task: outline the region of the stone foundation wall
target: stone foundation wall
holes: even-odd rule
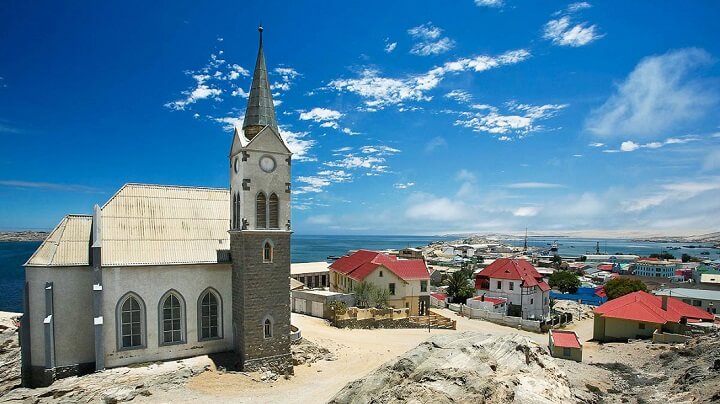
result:
[[[371,318],[358,320],[354,318],[338,320],[333,323],[333,325],[339,328],[364,329],[373,329],[378,328],[391,329],[414,328],[420,328],[427,329],[429,326],[411,322],[409,318],[395,319],[377,319]],[[439,328],[434,325],[429,328]]]

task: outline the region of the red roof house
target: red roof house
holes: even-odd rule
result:
[[[661,331],[665,330],[676,333],[682,331],[682,325],[688,322],[707,321],[714,321],[714,315],[676,299],[669,297],[658,297],[642,291],[637,291],[609,301],[594,310],[595,318],[594,338],[600,340],[612,340],[651,337],[655,330]]]
[[[357,281],[362,281],[376,269],[381,266],[386,268],[405,281],[414,280],[429,280],[430,274],[428,269],[424,260],[420,259],[401,259],[378,252],[365,250],[360,250],[350,255],[342,257],[330,265],[330,269],[340,272]]]
[[[476,275],[475,284],[476,294],[488,297],[499,297],[507,299],[507,315],[527,319],[546,319],[550,312],[549,301],[550,287],[543,279],[541,275],[531,263],[522,259],[512,259],[502,258],[496,260]]]
[[[580,362],[582,361],[582,346],[576,333],[572,331],[558,330],[551,330],[549,334],[549,346],[552,357],[555,357],[574,360]]]
[[[527,288],[537,286],[543,291],[550,291],[549,285],[542,280],[542,276],[531,263],[525,260],[517,260],[502,258],[495,261],[476,275],[475,289],[482,290],[486,289],[487,282],[490,278],[495,279],[514,280],[521,281],[522,286]]]

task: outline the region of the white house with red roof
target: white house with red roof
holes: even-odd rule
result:
[[[705,321],[714,321],[714,315],[677,299],[666,296],[658,297],[642,291],[637,291],[609,301],[594,310],[594,339],[601,341],[613,341],[644,338],[652,338],[654,332],[683,333],[686,329],[686,324]]]
[[[477,296],[505,298],[508,303],[507,315],[526,319],[543,320],[549,317],[550,313],[549,301],[550,291],[549,285],[543,280],[541,275],[531,263],[521,259],[512,259],[502,258],[495,261],[476,275],[475,286]]]
[[[366,281],[389,291],[388,305],[395,308],[410,308],[411,315],[426,315],[430,304],[430,295],[429,288],[430,274],[424,260],[418,259],[402,259],[378,252],[365,250],[359,250],[353,254],[342,257],[330,265],[330,292],[351,293],[356,285],[362,281]]]
[[[500,297],[487,297],[484,295],[471,298],[466,301],[467,306],[473,308],[497,313],[501,313],[505,314],[507,311],[507,299]]]

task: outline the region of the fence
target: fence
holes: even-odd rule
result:
[[[501,313],[496,313],[480,309],[476,309],[463,305],[462,308],[464,316],[475,319],[481,319],[502,325],[517,327],[528,331],[537,332],[541,332],[541,322],[533,320],[525,320],[519,317],[515,317],[507,316]],[[450,304],[449,309],[456,312],[460,312],[461,305],[457,304]]]

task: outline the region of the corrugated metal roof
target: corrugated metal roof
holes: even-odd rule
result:
[[[230,248],[229,237],[230,205],[228,189],[133,184],[127,184],[122,188],[103,206],[101,220],[102,266],[153,265],[192,263],[218,263],[218,256]]]
[[[27,262],[26,266],[87,266],[90,262],[90,239],[92,224],[92,217],[84,215],[69,215],[64,217],[58,225],[43,242],[40,246]]]

